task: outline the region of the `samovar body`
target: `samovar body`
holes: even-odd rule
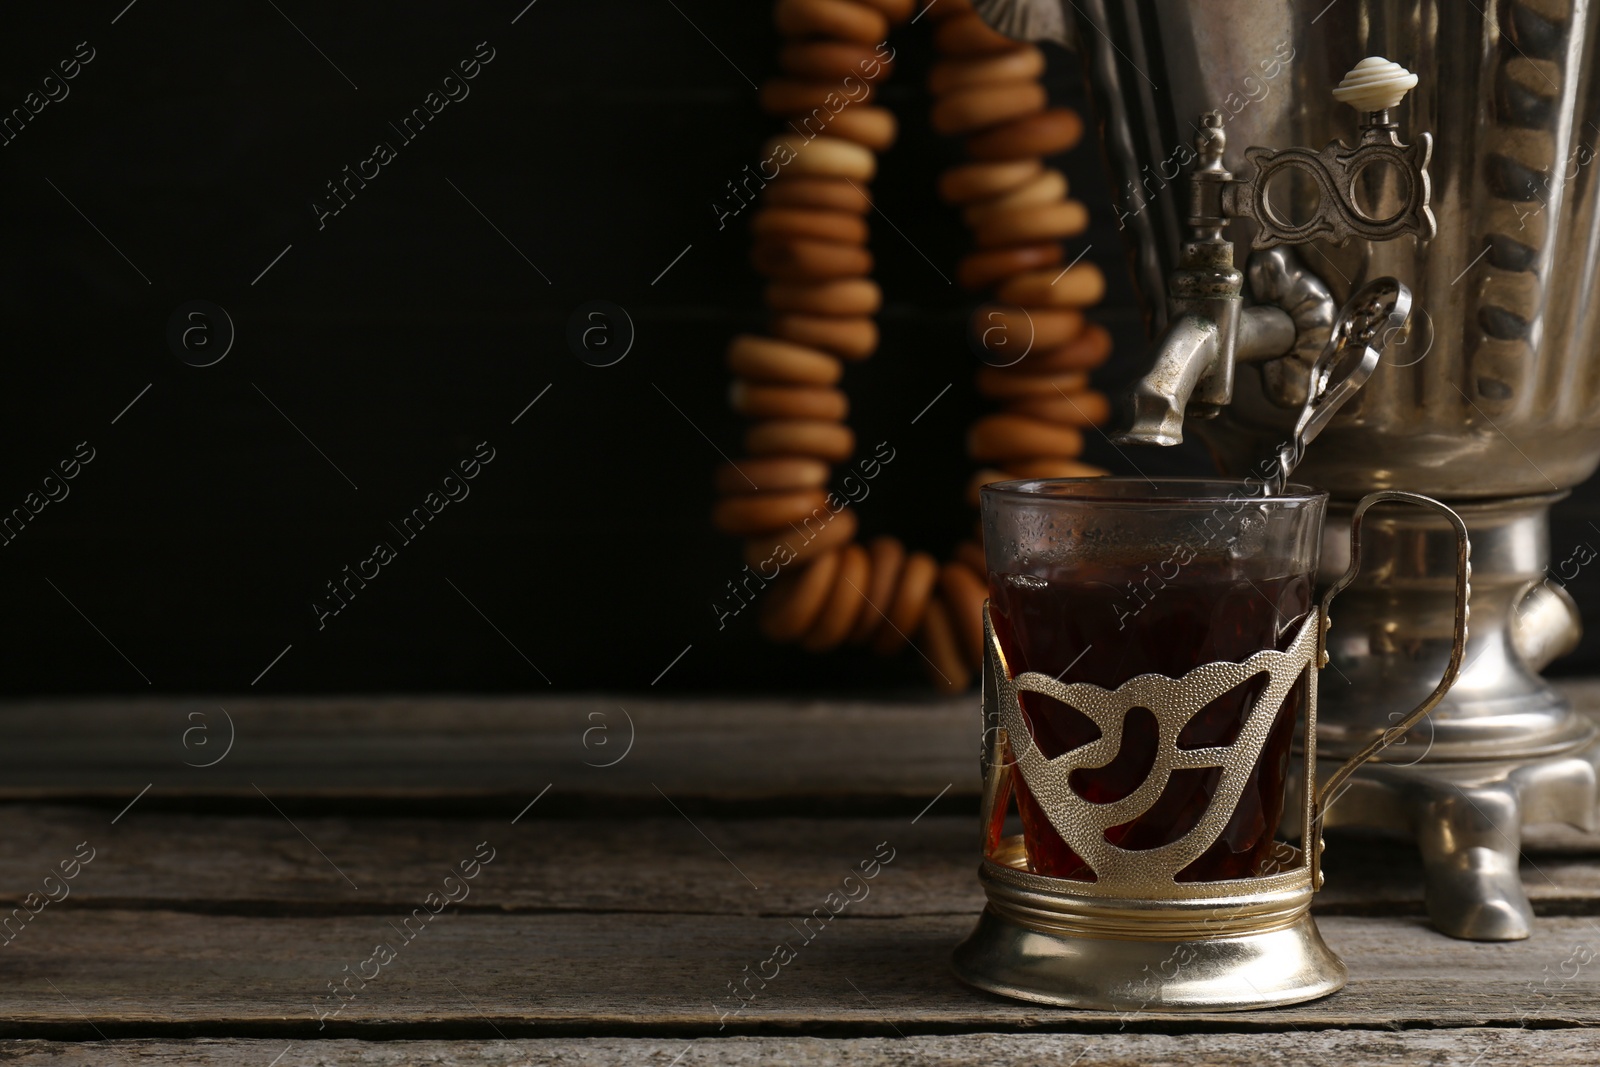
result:
[[[1600,145],[1600,37],[1596,14],[1572,0],[1474,4],[1338,0],[1325,8],[1282,0],[1211,0],[1193,4],[1075,0],[1090,24],[1080,30],[1123,224],[1154,332],[1165,326],[1166,282],[1176,264],[1187,192],[1173,161],[1184,158],[1198,111],[1220,109],[1229,134],[1223,162],[1234,173],[1248,173],[1247,146],[1320,145],[1349,129],[1351,112],[1328,92],[1363,56],[1386,55],[1421,75],[1402,107],[1408,128],[1435,134],[1430,171],[1437,234],[1430,240],[1315,242],[1300,257],[1341,303],[1368,278],[1392,274],[1412,288],[1417,321],[1407,342],[1342,411],[1300,470],[1305,479],[1352,498],[1373,488],[1400,487],[1449,499],[1508,497],[1562,491],[1590,477],[1600,457],[1600,176],[1592,165]],[[1274,402],[1257,375],[1240,374],[1233,404],[1202,431],[1226,464],[1243,470],[1284,439],[1293,411]],[[1290,216],[1304,212],[1304,187],[1283,189]],[[1236,241],[1248,245],[1252,223],[1236,221]]]

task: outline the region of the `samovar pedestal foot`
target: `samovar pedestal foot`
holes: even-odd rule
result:
[[[1487,783],[1461,782],[1425,774],[1411,781],[1406,804],[1412,809],[1416,840],[1425,872],[1425,900],[1430,919],[1437,928],[1454,937],[1475,940],[1517,940],[1530,936],[1533,913],[1521,884],[1520,861],[1522,821],[1520,796],[1508,779]]]
[[[1600,798],[1600,737],[1562,754],[1512,762],[1420,762],[1412,765],[1369,763],[1357,771],[1328,812],[1328,827],[1360,829],[1416,841],[1424,869],[1427,912],[1433,925],[1446,935],[1467,940],[1504,941],[1529,937],[1533,914],[1520,877],[1520,853],[1524,826],[1540,823],[1563,823],[1594,832]],[[1319,776],[1333,772],[1337,761],[1319,761]]]

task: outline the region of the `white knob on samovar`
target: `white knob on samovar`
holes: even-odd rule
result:
[[[1332,92],[1334,99],[1351,106],[1360,112],[1380,112],[1397,106],[1409,91],[1418,84],[1418,76],[1400,65],[1381,57],[1369,57],[1362,60],[1346,74],[1343,80]]]

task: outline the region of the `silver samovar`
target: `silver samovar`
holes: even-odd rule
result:
[[[1492,941],[1527,937],[1532,915],[1517,872],[1523,824],[1556,821],[1596,828],[1597,727],[1538,675],[1546,664],[1577,644],[1577,608],[1552,574],[1547,510],[1600,463],[1600,71],[1600,25],[1579,0],[1203,0],[977,0],[979,13],[1010,36],[1067,43],[1083,55],[1136,281],[1156,341],[1152,369],[1135,389],[1132,424],[1117,441],[1171,445],[1193,428],[1229,474],[1248,477],[1286,441],[1337,308],[1368,279],[1393,275],[1413,291],[1412,320],[1363,389],[1334,418],[1296,476],[1334,494],[1321,567],[1331,577],[1347,566],[1349,506],[1373,489],[1406,489],[1448,501],[1469,525],[1473,549],[1471,636],[1461,679],[1433,715],[1355,776],[1330,821],[1415,839],[1422,854],[1429,916],[1448,935]],[[1368,567],[1340,602],[1318,722],[1318,755],[1340,761],[1386,730],[1436,682],[1449,653],[1454,544],[1444,522],[1399,511],[1368,516]]]

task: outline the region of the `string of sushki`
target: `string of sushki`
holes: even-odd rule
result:
[[[867,244],[877,155],[893,146],[896,116],[872,100],[895,65],[889,30],[915,16],[915,0],[778,0],[773,14],[783,36],[778,75],[761,87],[761,104],[785,125],[761,155],[767,165],[750,224],[753,267],[766,278],[767,331],[735,337],[728,349],[732,407],[749,420],[742,458],[718,470],[714,523],[746,541],[746,562],[764,584],[760,626],[768,638],[819,652],[854,643],[888,656],[914,646],[937,687],[965,691],[982,664],[985,564],[977,539],[963,542],[946,563],[889,535],[858,544],[859,520],[846,494],[828,491],[835,467],[858,456],[843,383],[848,366],[875,355],[882,297]],[[1069,259],[1063,242],[1081,235],[1089,222],[1085,206],[1069,197],[1066,177],[1043,161],[1078,144],[1084,127],[1076,112],[1047,105],[1043,54],[991,31],[965,0],[938,0],[915,18],[931,30],[939,58],[930,72],[931,124],[938,133],[964,138],[967,160],[939,177],[940,197],[960,211],[976,245],[955,270],[960,286],[992,297],[974,313],[973,332],[990,351],[977,370],[975,388],[997,408],[970,427],[966,448],[978,467],[967,485],[966,500],[975,508],[980,485],[1005,479],[1098,476],[1105,471],[1080,462],[1085,430],[1109,418],[1107,399],[1089,388],[1088,373],[1110,354],[1110,334],[1083,314],[1104,295],[1104,275],[1080,254]],[[868,462],[883,463],[882,445]]]

